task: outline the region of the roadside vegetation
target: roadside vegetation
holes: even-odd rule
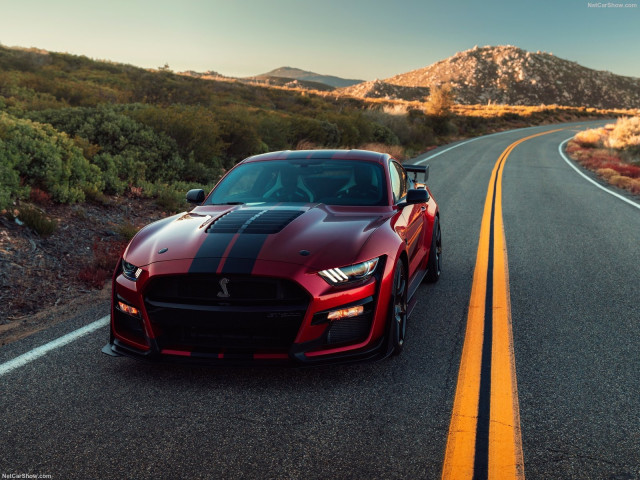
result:
[[[571,157],[586,168],[592,171],[612,185],[625,189],[635,194],[640,194],[640,116],[619,118],[615,124],[611,124],[599,129],[593,129],[580,132],[567,144],[567,151]]]
[[[589,109],[550,107],[539,108],[463,107],[454,104],[450,89],[445,86],[434,91],[425,102],[399,102],[341,97],[327,93],[253,85],[231,80],[209,80],[174,74],[166,66],[156,71],[149,71],[132,66],[95,61],[85,57],[34,50],[11,49],[0,47],[0,210],[9,208],[18,202],[29,198],[31,189],[38,188],[59,203],[104,202],[104,196],[129,195],[154,199],[166,210],[178,210],[184,207],[182,199],[186,190],[194,187],[211,188],[223,172],[245,157],[267,151],[301,148],[372,148],[392,152],[400,158],[411,157],[447,141],[520,125],[556,121],[568,118],[598,117],[608,113]]]
[[[83,289],[102,286],[127,241],[144,223],[186,209],[185,192],[192,188],[210,189],[225,171],[247,156],[275,150],[307,148],[365,148],[389,153],[400,159],[410,158],[446,142],[510,128],[572,120],[610,117],[621,112],[559,107],[462,106],[454,104],[450,89],[443,87],[422,102],[354,98],[326,92],[248,84],[230,79],[202,79],[174,73],[166,66],[153,71],[76,56],[29,49],[0,48],[0,276],[0,318],[12,319],[67,300],[77,289],[71,285],[63,292],[58,288],[60,271],[65,273],[65,282],[80,281]]]

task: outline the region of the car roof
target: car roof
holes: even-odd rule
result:
[[[385,164],[391,156],[387,154],[365,150],[349,150],[325,149],[323,150],[299,150],[291,151],[291,150],[272,152],[253,156],[246,159],[241,163],[258,161],[281,160],[317,160],[324,159],[347,160],[362,160],[376,162],[381,164]]]

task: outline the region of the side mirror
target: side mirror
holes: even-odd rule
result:
[[[429,201],[429,192],[425,189],[411,189],[407,191],[406,204],[414,204],[425,203]]]
[[[205,199],[205,194],[204,190],[200,189],[192,189],[187,192],[186,197],[187,202],[194,204],[201,204]]]

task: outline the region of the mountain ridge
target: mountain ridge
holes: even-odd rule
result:
[[[341,89],[342,94],[368,98],[379,97],[412,100],[420,91],[410,89],[430,89],[446,84],[451,85],[456,102],[462,104],[485,104],[490,103],[516,105],[526,105],[555,104],[568,106],[604,108],[640,108],[640,78],[620,76],[607,71],[594,70],[544,52],[532,53],[513,46],[475,47],[425,67],[388,78]]]
[[[363,80],[352,79],[348,79],[336,76],[319,74],[314,72],[308,71],[293,67],[285,66],[274,69],[268,72],[251,77],[248,79],[256,79],[260,80],[270,78],[282,78],[308,82],[321,83],[336,88],[348,87],[363,82]]]

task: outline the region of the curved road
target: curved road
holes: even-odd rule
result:
[[[407,345],[401,357],[370,364],[309,369],[249,368],[221,369],[151,365],[99,353],[109,334],[104,326],[32,360],[9,364],[14,358],[108,314],[107,305],[0,349],[0,475],[50,475],[53,479],[81,478],[286,478],[429,479],[442,477],[468,317],[482,219],[492,170],[506,148],[518,140],[543,132],[562,129],[523,141],[512,149],[502,169],[501,207],[506,242],[514,365],[521,432],[520,441],[525,476],[531,479],[566,478],[640,479],[640,267],[640,209],[594,186],[568,165],[557,150],[560,143],[582,129],[605,123],[595,122],[529,128],[496,134],[438,149],[418,160],[430,164],[430,186],[441,208],[445,263],[440,282],[421,287],[419,301],[410,320]]]

